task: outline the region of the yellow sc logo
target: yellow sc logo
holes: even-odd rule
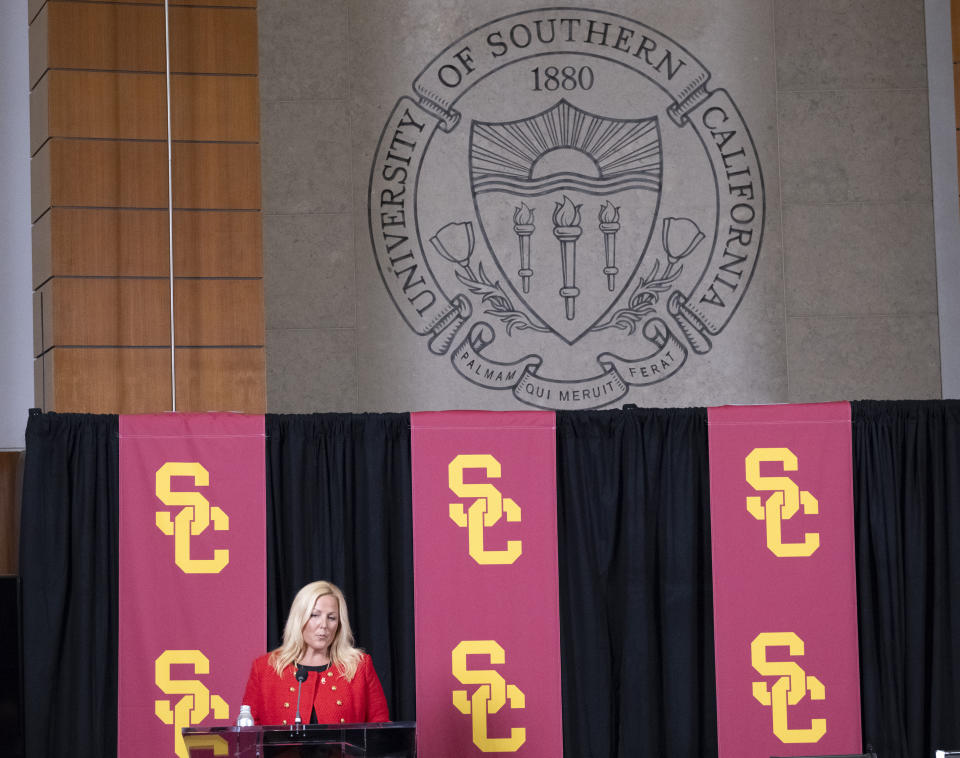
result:
[[[171,491],[171,479],[176,476],[192,477],[195,486],[204,487],[209,485],[209,473],[199,462],[167,462],[156,471],[156,496],[167,506],[184,506],[172,520],[168,511],[156,511],[156,525],[163,534],[174,537],[175,561],[183,572],[189,574],[206,574],[219,573],[229,563],[229,551],[225,549],[215,549],[213,559],[192,559],[190,552],[190,536],[202,533],[212,522],[214,531],[224,531],[229,529],[229,518],[218,506],[213,506],[198,492]]]
[[[505,651],[495,640],[481,640],[476,641],[462,641],[452,650],[452,674],[463,684],[480,684],[468,701],[466,690],[454,690],[452,694],[453,704],[462,714],[471,716],[473,742],[482,752],[515,752],[525,741],[525,727],[513,727],[509,738],[494,738],[488,736],[487,715],[499,712],[508,700],[512,709],[525,709],[525,696],[519,688],[512,684],[507,684],[502,676],[495,670],[472,670],[467,668],[467,655],[487,655],[492,664],[505,664]]]
[[[796,705],[809,693],[812,700],[823,700],[825,696],[825,687],[816,677],[807,675],[803,668],[793,661],[766,661],[766,647],[787,647],[791,656],[804,656],[804,644],[802,639],[792,632],[778,633],[761,633],[751,642],[751,661],[755,670],[763,676],[778,676],[770,690],[764,681],[752,682],[753,696],[762,705],[772,708],[772,731],[783,743],[815,743],[823,737],[827,729],[826,718],[813,718],[809,728],[789,728],[788,723],[788,706]]]
[[[449,516],[457,526],[467,528],[469,553],[479,565],[505,565],[514,563],[522,553],[522,540],[508,540],[506,550],[487,550],[484,544],[484,528],[494,526],[505,514],[507,522],[519,522],[521,518],[521,509],[512,499],[503,497],[496,487],[488,483],[467,484],[463,480],[464,471],[468,469],[483,469],[489,478],[501,478],[501,464],[493,456],[486,454],[472,455],[462,454],[455,457],[448,467],[449,488],[458,496],[466,498],[471,497],[476,498],[465,514],[463,503],[450,503]]]
[[[782,521],[793,517],[801,507],[806,515],[818,515],[818,500],[808,491],[801,491],[794,481],[786,476],[760,476],[760,466],[762,462],[781,462],[784,471],[798,471],[798,457],[786,448],[756,448],[745,458],[746,480],[756,491],[774,491],[761,506],[762,497],[749,495],[746,500],[747,511],[757,520],[766,522],[766,541],[768,549],[779,557],[806,557],[812,555],[820,546],[820,535],[816,532],[805,534],[803,543],[785,543],[782,538]]]
[[[194,679],[177,680],[171,679],[171,665],[192,663],[195,674],[209,674],[209,659],[200,650],[166,650],[155,660],[155,684],[167,695],[183,695],[172,707],[169,699],[155,699],[155,713],[162,723],[175,726],[175,754],[181,758],[190,758],[182,734],[182,728],[200,724],[212,711],[216,719],[229,719],[229,706],[219,695],[212,695],[203,683]],[[215,755],[228,755],[228,745],[223,738],[215,736],[204,736],[200,738],[191,738],[191,747],[203,747],[212,748]]]

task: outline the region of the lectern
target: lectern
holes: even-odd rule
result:
[[[191,758],[210,758],[224,756],[231,758],[416,758],[415,722],[395,722],[390,723],[278,726],[183,728],[183,739]]]

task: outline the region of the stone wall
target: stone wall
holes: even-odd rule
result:
[[[588,2],[560,11],[533,2],[478,0],[261,0],[259,7],[268,410],[281,412],[550,407],[682,406],[872,398],[936,398],[940,393],[936,288],[922,1],[883,0],[870,4],[834,1]]]

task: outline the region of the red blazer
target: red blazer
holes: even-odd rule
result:
[[[333,667],[322,673],[309,672],[308,678],[302,685],[300,700],[300,713],[303,724],[310,724],[311,710],[315,707],[319,724],[389,722],[388,708],[383,691],[369,655],[364,654],[352,681],[348,681]],[[279,677],[269,663],[267,654],[256,659],[253,663],[242,703],[250,706],[255,723],[263,725],[294,724],[297,698],[297,685],[294,665],[288,665]]]

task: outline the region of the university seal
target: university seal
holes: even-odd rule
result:
[[[426,338],[429,353],[446,357],[464,379],[492,390],[509,391],[523,403],[551,410],[605,407],[681,371],[689,355],[705,355],[737,309],[749,285],[760,252],[765,214],[763,179],[754,143],[739,111],[726,90],[711,87],[711,73],[684,47],[640,22],[600,10],[548,8],[504,16],[470,32],[439,53],[413,82],[413,95],[399,98],[384,128],[374,157],[369,186],[369,226],[376,263],[389,293],[409,328]]]

